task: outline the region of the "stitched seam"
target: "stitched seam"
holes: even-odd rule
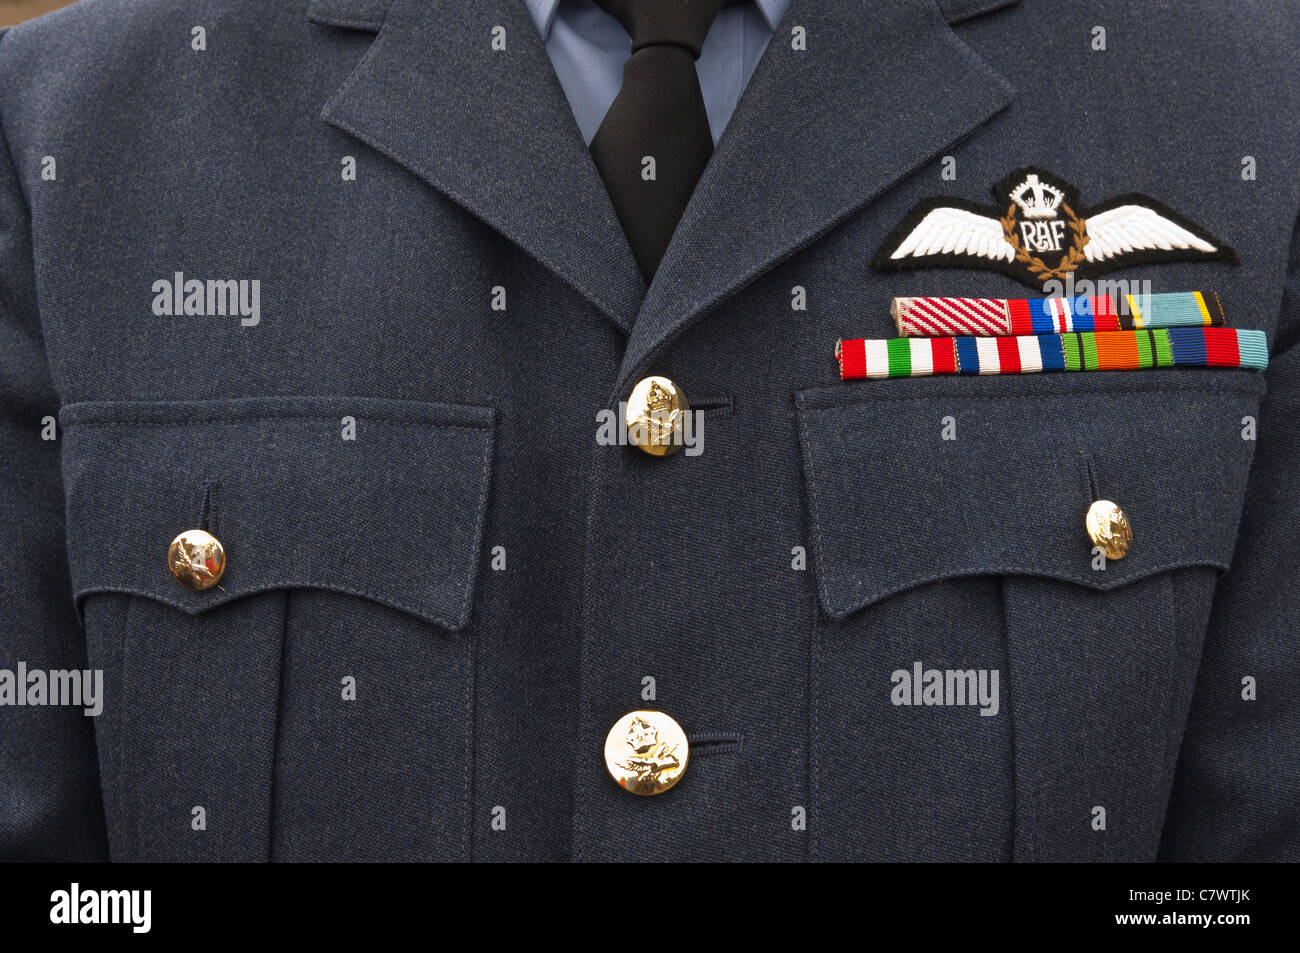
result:
[[[5,125],[4,114],[0,111],[0,140],[4,146],[4,157],[7,161],[14,175],[16,190],[21,200],[26,217],[25,224],[30,234],[32,216],[30,204],[23,186],[23,179],[19,165],[15,162],[13,150]],[[4,41],[10,30],[7,28],[0,31],[0,45]]]
[[[1164,697],[1159,722],[1165,729],[1159,733],[1158,771],[1153,778],[1152,800],[1160,816],[1155,817],[1157,830],[1154,849],[1158,854],[1163,835],[1163,816],[1167,811],[1177,765],[1168,763],[1173,733],[1178,726],[1172,723],[1176,687],[1174,675],[1179,651],[1176,623],[1174,579],[1169,576],[1161,578],[1163,585],[1163,600],[1168,628],[1169,651],[1171,663],[1162,668]],[[1192,685],[1194,691],[1195,679],[1193,675]]]
[[[89,420],[72,419],[63,421],[65,427],[81,426],[92,427],[141,428],[184,428],[196,424],[222,424],[234,427],[252,420],[287,420],[302,419],[333,420],[333,416],[321,414],[278,414],[273,415],[241,417],[233,418],[227,416],[203,418],[188,418],[184,420],[169,421]],[[395,418],[367,416],[361,418],[367,421],[396,426],[422,428],[435,427],[441,429],[483,431],[491,431],[494,425],[490,423],[480,424],[447,424],[406,420]]]
[[[458,624],[456,620],[435,612],[375,594],[341,585],[317,580],[282,579],[276,581],[229,592],[228,596],[207,606],[196,608],[152,590],[141,587],[96,585],[79,590],[75,595],[79,602],[92,594],[117,593],[133,595],[148,598],[191,615],[200,615],[250,595],[283,589],[318,589],[337,592],[360,597],[381,605],[427,620],[454,631]]]
[[[115,820],[120,823],[125,823],[126,833],[124,848],[125,857],[109,858],[115,860],[140,860],[139,828],[138,820],[133,813],[128,821],[124,818],[123,811],[125,796],[124,744],[128,727],[127,717],[131,710],[130,701],[134,698],[129,681],[130,671],[128,655],[131,642],[131,616],[138,596],[132,592],[127,601],[123,622],[120,690],[123,694],[122,714],[118,721],[115,766]]]
[[[858,400],[846,394],[843,402],[834,402],[834,398],[828,396],[819,399],[832,402],[824,406],[812,405],[811,401],[818,401],[819,397],[804,397],[796,395],[799,410],[806,413],[824,413],[854,407],[889,402],[931,402],[937,397],[943,396],[960,400],[976,400],[1014,402],[1057,400],[1067,400],[1080,393],[1111,395],[1130,395],[1198,393],[1210,395],[1244,394],[1250,396],[1258,394],[1255,387],[1201,388],[1197,387],[1177,388],[1144,388],[1136,387],[1131,389],[1083,388],[1064,394],[983,395],[948,392],[937,392],[922,396],[882,396]]]
[[[472,601],[480,568],[479,564],[488,498],[490,492],[491,472],[495,449],[495,430],[489,430],[482,454],[483,459],[479,479],[479,499],[475,515],[474,530],[468,557],[468,582],[458,611],[459,625],[462,627],[468,623],[472,608]]]
[[[822,612],[829,613],[830,600],[824,577],[822,538],[816,484],[815,469],[803,426],[799,426],[797,430],[807,486],[808,509],[813,539],[814,563],[812,571],[820,604],[813,598],[813,628],[810,644],[811,653],[807,673],[808,684],[807,689],[808,719],[810,734],[808,752],[807,803],[805,807],[805,831],[808,835],[805,850],[805,859],[815,859],[818,855],[818,825],[811,819],[817,794],[820,764],[816,742],[820,722],[819,693],[822,632]]]
[[[30,262],[33,286],[36,280],[36,238],[33,226],[33,215],[22,168],[15,161],[13,147],[6,128],[3,110],[0,110],[0,141],[3,145],[4,157],[13,175],[15,189],[24,213],[24,221],[20,224],[26,231],[32,258]],[[58,377],[58,372],[50,357],[50,349],[46,342],[47,336],[42,316],[41,301],[38,287],[32,286],[32,302],[36,320],[35,328],[40,344],[40,352],[50,381],[51,389],[57,397],[65,391]],[[12,26],[0,30],[0,46],[7,37]]]
[[[800,448],[803,457],[809,501],[809,507],[813,533],[813,543],[815,559],[814,574],[823,609],[829,612],[831,602],[824,577],[826,574],[823,570],[823,542],[819,514],[821,510],[817,489],[816,469],[808,443],[804,438],[805,427],[798,427]]]
[[[1032,860],[1032,845],[1027,834],[1023,835],[1021,830],[1025,813],[1020,782],[1022,762],[1026,760],[1021,754],[1020,746],[1023,742],[1017,717],[1017,701],[1016,684],[1022,659],[1021,646],[1028,644],[1013,633],[1013,616],[1010,610],[1011,595],[1008,591],[1007,580],[999,578],[998,583],[1002,623],[1003,649],[1008,665],[1008,681],[1007,690],[1009,722],[1009,736],[1012,766],[1011,779],[1011,841],[1010,858],[1011,862]]]
[[[831,613],[832,618],[842,618],[886,598],[919,586],[945,580],[973,576],[1015,575],[1051,579],[1076,585],[1094,591],[1109,591],[1169,570],[1194,566],[1207,566],[1226,571],[1229,564],[1214,559],[1196,558],[1160,564],[1104,585],[1094,585],[1081,580],[1090,577],[1073,577],[1061,573],[1046,571],[1039,567],[1029,567],[994,565],[967,566],[923,577],[908,580],[899,586],[874,591],[849,607]],[[1092,575],[1106,575],[1103,573],[1092,573]]]
[[[823,623],[815,598],[811,604],[812,626],[809,644],[810,651],[806,672],[806,703],[808,707],[807,772],[805,792],[805,832],[807,836],[804,845],[803,856],[805,861],[814,860],[818,857],[818,824],[810,823],[819,794],[819,778],[820,764],[818,740],[821,721],[820,715],[822,642],[824,637]]]
[[[594,706],[588,670],[594,663],[596,630],[594,621],[595,605],[590,595],[594,590],[595,567],[594,562],[597,501],[603,485],[601,448],[597,447],[590,454],[587,473],[588,492],[584,501],[585,508],[582,588],[581,588],[579,664],[577,694],[575,762],[571,783],[572,809],[569,854],[569,861],[580,861],[587,850],[584,827],[588,816],[587,804],[590,799],[578,788],[588,768],[583,748],[589,727],[595,723]]]
[[[288,396],[261,395],[193,400],[79,400],[61,405],[60,413],[75,419],[114,421],[128,421],[142,412],[160,422],[188,422],[192,420],[317,417],[328,419],[340,409],[358,408],[370,410],[366,416],[376,419],[409,420],[446,420],[450,425],[482,416],[495,416],[496,410],[490,406],[440,401],[408,400],[352,394],[332,395],[297,394]]]
[[[465,654],[467,669],[465,680],[465,711],[463,739],[464,749],[463,755],[465,792],[464,797],[466,816],[464,826],[464,857],[469,862],[473,862],[474,818],[474,804],[475,800],[474,779],[476,765],[475,750],[475,730],[474,715],[476,707],[477,676],[476,654],[477,642],[472,631],[467,632]]]
[[[350,20],[329,18],[321,15],[317,15],[311,18],[310,22],[321,25],[336,27],[379,31],[382,27],[383,18],[378,22],[371,20]]]
[[[293,595],[292,590],[284,590],[281,629],[281,638],[275,714],[275,725],[272,737],[269,765],[268,794],[266,806],[266,863],[274,860],[275,799],[277,772],[276,767],[281,745],[284,709],[286,657],[288,653],[290,604]]]

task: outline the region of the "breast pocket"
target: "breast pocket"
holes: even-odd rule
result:
[[[814,841],[820,856],[943,859],[1153,859],[1216,576],[1230,565],[1253,447],[1253,422],[1263,388],[1261,375],[1245,371],[1172,370],[1072,376],[900,379],[805,391],[796,400],[821,620],[814,644],[813,804],[832,836]],[[1106,559],[1084,529],[1088,509],[1100,498],[1123,509],[1132,532],[1131,550],[1121,559]]]
[[[491,466],[495,412],[486,408],[371,399],[271,398],[193,402],[76,403],[62,410],[67,523],[73,590],[85,623],[90,664],[105,671],[106,700],[96,731],[113,854],[116,859],[464,858],[467,853],[472,677],[469,626]],[[181,586],[169,567],[168,544],[180,533],[197,528],[212,534],[225,549],[225,572],[213,587],[198,592]]]

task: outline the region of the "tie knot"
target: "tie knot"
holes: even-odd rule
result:
[[[595,0],[597,5],[616,18],[632,38],[632,52],[653,45],[676,45],[687,49],[695,60],[699,58],[704,39],[726,0]]]

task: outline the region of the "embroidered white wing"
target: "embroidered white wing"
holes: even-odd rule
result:
[[[1154,210],[1140,205],[1128,204],[1096,214],[1087,219],[1086,226],[1090,240],[1083,250],[1088,262],[1104,261],[1125,253],[1150,250],[1172,250],[1193,249],[1208,253],[1217,252],[1217,248]]]
[[[1001,224],[997,219],[953,207],[939,207],[930,211],[900,244],[890,256],[892,260],[933,255],[968,255],[989,260],[1013,261],[1015,253],[1013,247],[1006,241]]]

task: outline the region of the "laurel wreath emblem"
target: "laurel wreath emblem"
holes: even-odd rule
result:
[[[1023,247],[1015,230],[1015,202],[1008,207],[1006,215],[1000,219],[1006,239],[1015,251],[1015,260],[1021,263],[1042,283],[1054,278],[1063,280],[1085,260],[1084,249],[1090,240],[1086,232],[1086,222],[1075,214],[1068,204],[1063,204],[1062,209],[1073,236],[1070,248],[1055,269],[1050,267],[1040,258],[1029,254]]]

